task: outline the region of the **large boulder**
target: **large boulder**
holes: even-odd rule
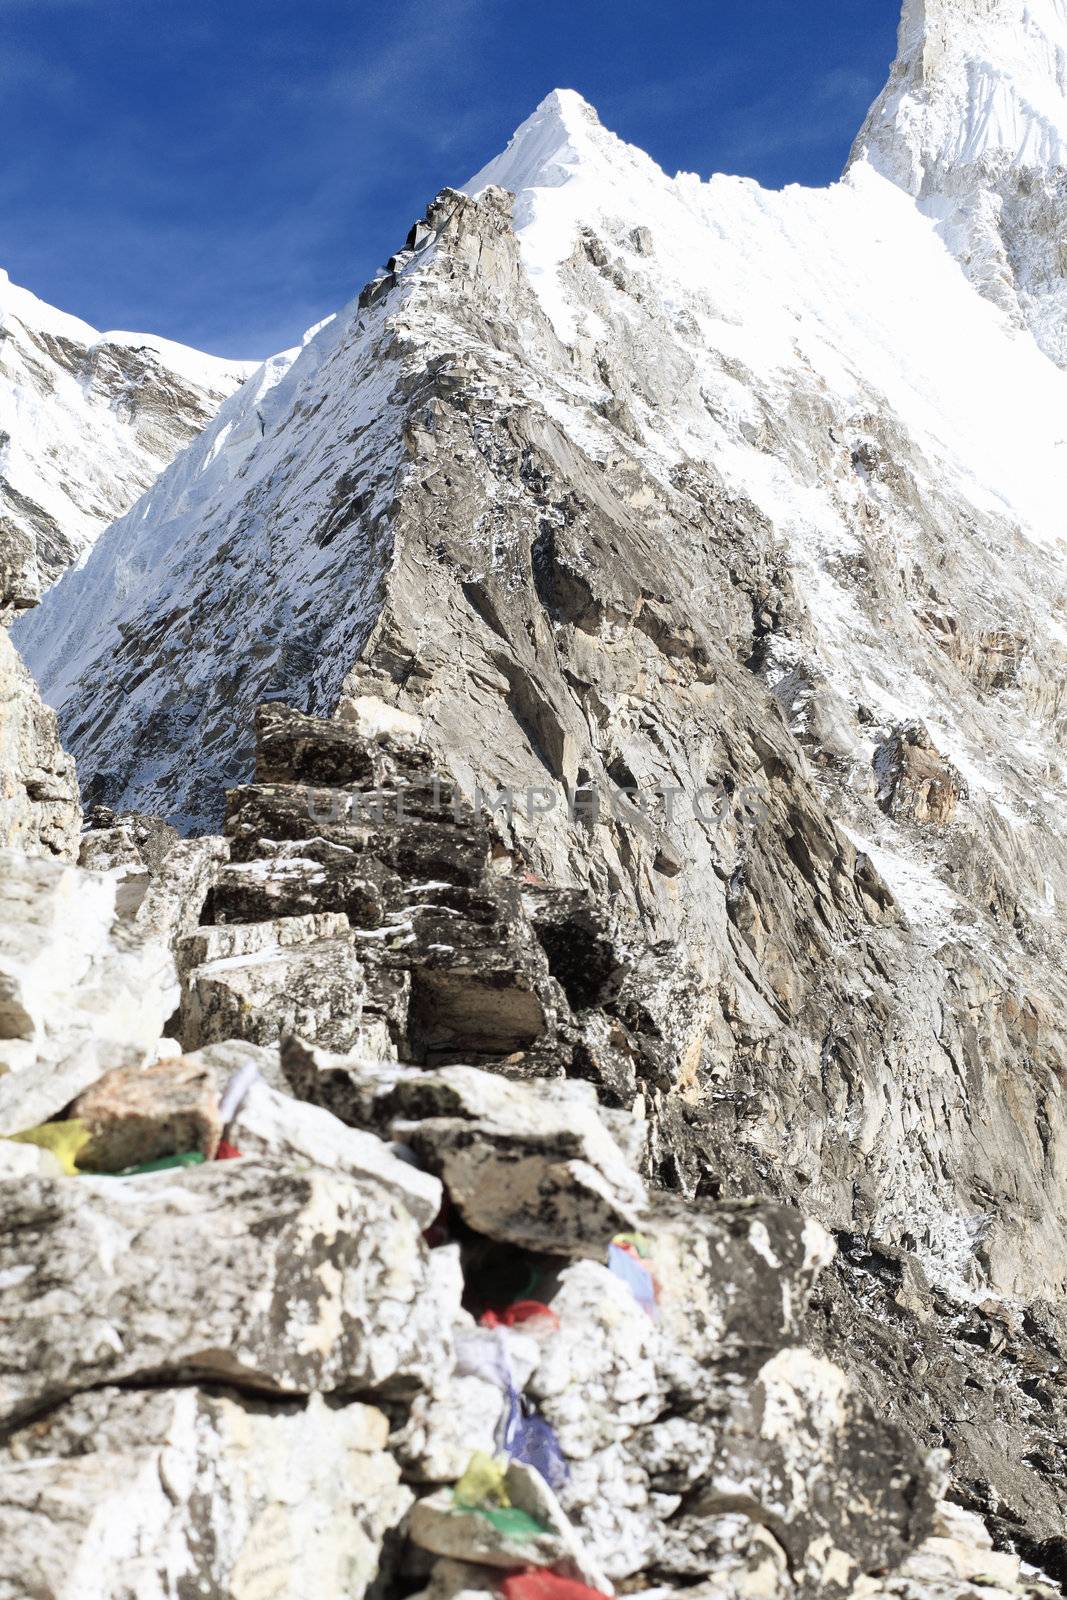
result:
[[[0,1135],[20,1131],[55,1116],[77,1095],[111,1068],[150,1060],[178,997],[173,961],[163,943],[143,937],[116,915],[116,882],[112,876],[87,872],[59,861],[0,851]]]
[[[422,1228],[428,1228],[441,1210],[442,1187],[438,1179],[396,1155],[387,1143],[368,1131],[347,1127],[329,1112],[280,1092],[261,1079],[251,1086],[230,1128],[230,1137],[244,1154],[297,1170],[311,1165],[378,1187],[404,1207]],[[212,1053],[206,1050],[184,1059],[196,1063]]]
[[[431,1072],[400,1073],[373,1103],[373,1113],[414,1150],[424,1166],[441,1178],[457,1211],[471,1228],[496,1240],[544,1253],[572,1256],[603,1253],[614,1234],[635,1227],[646,1204],[644,1187],[599,1112],[591,1085],[563,1080],[513,1080],[475,1068],[458,1065]]]
[[[178,1600],[200,1595],[262,1600],[359,1600],[377,1573],[384,1536],[397,1524],[412,1499],[386,1446],[388,1423],[383,1413],[365,1404],[329,1405],[316,1395],[305,1401],[272,1402],[189,1387],[136,1392],[108,1387],[82,1394],[9,1436],[0,1458],[0,1600]]]
[[[902,1432],[877,1415],[839,1367],[801,1348],[783,1350],[762,1366],[754,1382],[736,1394],[728,1416],[703,1432],[712,1447],[711,1457],[665,1529],[655,1563],[676,1577],[698,1579],[706,1573],[709,1551],[715,1551],[738,1514],[767,1529],[785,1552],[798,1595],[817,1600],[848,1596],[863,1572],[892,1570],[931,1529],[934,1505],[926,1466]],[[678,1460],[691,1459],[680,1437]]]
[[[194,1049],[212,1042],[240,1038],[264,1045],[278,1039],[281,1033],[293,1030],[336,1049],[345,1049],[355,1042],[359,1030],[364,989],[363,966],[348,936],[335,932],[325,939],[301,944],[278,945],[247,954],[236,954],[205,962],[187,976],[181,1011],[181,1035],[186,1048]],[[281,921],[317,922],[312,916]]]
[[[140,1177],[8,1180],[0,1186],[4,1226],[0,1241],[0,1282],[4,1283],[4,1319],[0,1323],[0,1419],[13,1418],[88,1386],[170,1375],[193,1375],[281,1394],[410,1392],[436,1382],[450,1363],[449,1330],[459,1305],[459,1274],[451,1251],[427,1252],[412,1215],[377,1186],[313,1169],[284,1171],[253,1161],[230,1161]]]

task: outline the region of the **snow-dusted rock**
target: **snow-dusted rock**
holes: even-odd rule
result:
[[[399,1522],[411,1498],[387,1449],[385,1416],[366,1404],[329,1405],[318,1396],[282,1403],[188,1387],[139,1391],[104,1388],[76,1396],[31,1425],[14,1430],[0,1450],[0,1594],[3,1600],[120,1600],[183,1600],[190,1595],[226,1595],[236,1600],[359,1600],[378,1572],[383,1536]]]
[[[290,1031],[342,1050],[354,1042],[360,1022],[364,967],[350,941],[335,937],[325,940],[263,949],[208,961],[192,970],[185,979],[180,1028],[187,1048],[194,1049],[212,1042],[242,1037],[263,1045]]]
[[[230,1161],[127,1179],[7,1180],[3,1186],[4,1235],[0,1243],[0,1281],[7,1281],[0,1335],[0,1417],[11,1418],[84,1387],[165,1374],[195,1374],[277,1393],[407,1391],[433,1385],[447,1370],[451,1355],[448,1333],[459,1304],[458,1271],[445,1252],[427,1253],[413,1217],[378,1186],[314,1169],[279,1170],[267,1163]]]
[[[225,841],[213,838],[180,839],[159,863],[153,865],[150,881],[136,912],[135,921],[137,928],[146,936],[166,942],[173,948],[180,939],[199,925],[202,912],[228,854]]]
[[[178,993],[172,958],[162,944],[140,937],[116,919],[116,880],[58,862],[5,851],[0,852],[0,1133],[22,1131],[52,1117],[110,1068],[150,1060]]]
[[[7,273],[0,268],[0,523],[25,542],[25,568],[18,603],[29,605],[114,518],[122,514],[211,419],[218,408],[252,370],[254,364],[222,360],[154,336],[119,332],[101,333],[10,282]]]
[[[470,1060],[513,1078],[583,1076],[639,1125],[643,1170],[686,1195],[797,1194],[844,1249],[822,1278],[816,1330],[832,1370],[853,1369],[883,1415],[953,1447],[958,1488],[981,1483],[998,1536],[1045,1550],[1061,1537],[1062,1303],[1067,1284],[1067,1046],[1063,572],[1066,375],[1021,328],[1020,293],[1046,351],[1062,337],[1061,0],[908,0],[899,73],[877,119],[917,154],[918,186],[870,157],[833,189],[768,192],[732,178],[671,177],[609,133],[576,94],[551,94],[464,195],[443,192],[386,273],[311,342],[280,383],[254,385],[20,630],[95,791],[202,826],[221,815],[224,782],[233,858],[207,908],[222,923],[350,909],[380,1022],[409,1064]],[[661,1367],[675,1409],[575,1463],[574,1494],[631,1575],[707,1577],[722,1550],[744,1575],[747,1516],[699,1499],[702,1483],[744,1468],[759,1495],[782,1468],[756,1421],[755,1375],[799,1344],[798,1307],[827,1243],[760,1207],[664,1239]],[[432,1158],[487,1230],[516,1222],[503,1182],[546,1124],[538,1158],[559,1167],[573,1132],[531,1092],[529,1124],[415,1101],[409,1071],[369,1081],[354,1055],[306,1075],[312,1097],[360,1127],[445,1124]],[[357,820],[351,793],[398,733],[395,720],[322,724],[351,695],[419,722],[420,816],[400,828]],[[880,803],[876,752],[905,724],[920,723],[961,782],[953,812],[932,828]],[[824,1474],[827,1551],[866,1560],[841,1498],[867,1471],[808,1427],[798,1400],[805,1496]],[[893,1464],[867,1553],[884,1554],[884,1513],[905,1544],[923,1533],[892,1486],[920,1469],[888,1425],[870,1447]],[[569,1174],[566,1198],[537,1242],[592,1204],[596,1231],[620,1212]],[[808,1584],[837,1582],[801,1525],[778,1519]],[[425,825],[436,780],[471,803],[443,850],[441,822]],[[265,696],[308,709],[261,718],[269,757],[252,785],[253,704]],[[948,118],[923,124],[942,82]],[[1027,1308],[1004,1327],[985,1304]]]
[[[927,729],[920,723],[910,723],[894,729],[876,749],[873,764],[878,787],[877,794],[878,802],[887,813],[922,823],[941,825],[951,821],[960,798],[966,794],[966,786],[958,772],[934,747]]]

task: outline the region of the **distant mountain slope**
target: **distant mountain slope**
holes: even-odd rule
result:
[[[213,416],[218,407],[252,369],[251,364],[218,359],[163,339],[131,333],[101,333],[16,286],[0,269],[0,525],[7,555],[1,580],[6,604],[27,605],[88,547],[104,527],[123,513]]]

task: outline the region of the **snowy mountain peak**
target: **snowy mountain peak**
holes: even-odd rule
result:
[[[613,164],[637,157],[646,163],[649,159],[604,128],[595,109],[575,90],[556,89],[543,99],[532,114],[516,130],[504,151],[491,161],[463,187],[472,196],[492,184],[520,195],[524,190],[559,186],[567,182],[578,169],[593,165]]]
[[[896,59],[886,88],[874,105],[853,147],[850,165],[868,164],[919,200],[977,287],[1009,314],[1018,327],[1028,326],[1044,350],[1061,365],[1067,364],[1067,280],[1061,248],[1067,180],[1067,0],[905,0]]]
[[[852,159],[862,156],[916,196],[941,187],[948,168],[985,162],[1043,168],[1064,166],[1067,149],[1067,0],[906,0],[900,28],[898,56],[888,86],[874,107],[856,143]]]

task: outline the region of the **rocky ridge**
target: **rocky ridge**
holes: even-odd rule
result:
[[[21,1462],[38,1414],[59,1419],[47,1461],[131,1427],[151,1478],[163,1428],[209,1441],[174,1467],[204,1495],[174,1496],[137,1543],[174,1561],[120,1582],[180,1595],[187,1567],[209,1586],[298,1583],[283,1488],[227,1454],[254,1394],[266,1439],[284,1412],[296,1439],[358,1404],[323,1459],[364,1458],[383,1502],[325,1546],[337,1589],[489,1593],[530,1559],[597,1588],[958,1597],[1021,1591],[1064,1576],[1064,986],[1062,373],[965,282],[922,211],[868,160],[830,193],[769,196],[736,180],[669,179],[565,91],[550,97],[466,192],[443,191],[381,274],[300,356],[263,371],[18,632],[76,750],[93,810],[76,868],[4,864],[42,930],[66,896],[85,909],[84,1004],[42,960],[9,968],[7,1126],[83,1116],[97,1151],[185,1138],[216,1155],[230,1076],[253,1062],[262,1073],[231,1132],[245,1157],[157,1174],[58,1178],[21,1142],[6,1154],[28,1191],[15,1239],[70,1237],[88,1280],[63,1292],[93,1327],[89,1346],[60,1338],[42,1373],[10,1358],[11,1436]],[[533,1286],[550,1304],[551,1349],[501,1332],[512,1374],[558,1442],[568,1472],[555,1487],[515,1458],[470,1507],[450,1487],[501,1440],[501,1370],[468,1316],[511,1306]],[[238,1288],[213,1280],[199,1332],[180,1291],[207,1259],[227,1194],[264,1245],[254,1278],[239,1219],[219,1236]],[[269,1580],[245,1571],[254,1547],[203,1529],[252,1527],[245,1494],[262,1507],[280,1553]],[[162,1384],[169,1397],[141,1436],[130,1406],[112,1433],[97,1405]],[[168,1262],[162,1323],[140,1285],[136,1220]],[[655,1324],[637,1294],[649,1277],[611,1254],[642,1234],[660,1290]],[[361,1215],[396,1241],[397,1283],[355,1241]],[[496,1495],[540,1527],[524,1553],[488,1515]],[[101,992],[115,997],[94,1050],[79,1045]],[[308,1492],[333,1527],[335,1500],[311,1477]],[[89,1487],[84,1526],[114,1524]]]
[[[143,894],[116,905],[138,819],[104,818],[82,844],[104,871],[0,855],[5,883],[20,877],[42,924],[73,873],[81,885],[69,964],[43,989],[0,940],[7,1131],[43,1122],[36,1144],[0,1139],[2,1324],[0,1370],[0,1595],[183,1600],[193,1594],[325,1596],[486,1594],[531,1568],[596,1590],[728,1597],[857,1595],[918,1600],[1051,1595],[1015,1556],[995,1552],[980,1519],[945,1500],[945,1452],[924,1453],[838,1363],[805,1340],[805,1305],[834,1272],[834,1240],[801,1210],[770,1200],[678,1200],[651,1183],[648,1118],[598,1102],[598,1084],[569,1075],[596,1007],[575,1014],[552,971],[574,971],[567,931],[588,951],[587,905],[494,866],[491,823],[453,795],[431,807],[426,746],[387,716],[371,738],[367,703],[326,724],[270,705],[258,722],[262,782],[231,798],[228,848],[198,846],[214,865],[194,881],[183,842],[161,850]],[[342,980],[355,1031],[344,1054],[321,1046],[335,1023],[292,972],[276,976],[276,1041],[234,1038],[227,1008],[197,1014],[197,1041],[162,1037],[176,995],[165,951],[177,949],[183,999],[167,1026],[182,1032],[186,1000],[213,964],[234,988],[264,952],[316,951],[326,943],[360,952],[361,975]],[[80,961],[139,962],[139,982],[105,1025],[87,1004]],[[84,1125],[96,1172],[63,1172],[47,1130]],[[351,820],[357,796],[368,812],[401,784],[412,804],[400,824]],[[431,980],[451,1037],[428,1035],[418,987]],[[135,1168],[194,1143],[199,1164]],[[331,792],[350,814],[318,832]],[[88,1043],[125,1062],[102,1077]],[[244,951],[212,960],[218,942],[242,935]],[[55,1065],[53,1038],[83,1043]],[[244,1020],[263,1039],[264,1010]],[[603,1026],[627,1031],[607,1004]],[[164,930],[158,906],[180,907]]]

